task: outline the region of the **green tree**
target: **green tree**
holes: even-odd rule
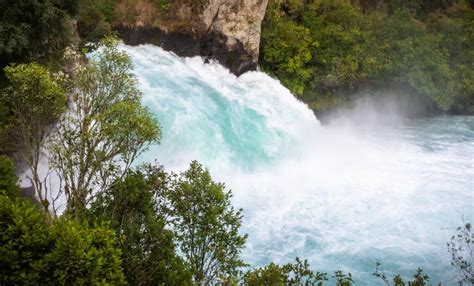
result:
[[[12,65],[5,68],[5,72],[9,82],[9,86],[4,89],[0,95],[0,102],[10,110],[11,114],[8,121],[9,125],[8,132],[9,137],[16,145],[16,153],[19,157],[19,161],[27,163],[30,173],[29,179],[41,203],[43,204],[45,211],[49,210],[49,200],[48,190],[44,183],[44,179],[39,172],[39,164],[43,154],[45,142],[49,135],[53,126],[67,108],[67,98],[64,91],[57,80],[51,74],[47,69],[35,63],[30,64]]]
[[[114,247],[116,242],[113,231],[103,227],[91,227],[66,217],[55,220],[51,224],[43,212],[28,201],[20,198],[11,199],[5,196],[0,196],[0,284],[5,285],[80,285],[105,284],[124,285],[124,278],[120,266],[120,251]]]
[[[261,52],[262,66],[265,70],[279,78],[285,86],[297,95],[301,95],[304,90],[305,81],[309,79],[312,74],[312,70],[308,65],[312,57],[310,50],[314,44],[310,36],[310,32],[307,28],[287,19],[279,14],[279,3],[273,3],[266,15],[266,19],[262,34],[262,42],[263,48]]]
[[[75,72],[71,94],[72,103],[70,111],[63,116],[54,135],[50,146],[51,164],[60,177],[67,200],[67,211],[72,212],[82,209],[94,198],[94,193],[105,190],[117,178],[123,176],[137,156],[151,144],[158,142],[161,136],[160,126],[148,110],[141,105],[141,93],[137,86],[137,81],[132,71],[132,63],[128,55],[117,48],[117,39],[107,38],[100,43],[97,51],[89,57],[87,65],[80,66]]]
[[[176,254],[173,239],[173,233],[169,230],[165,229],[166,219],[158,204],[169,185],[169,176],[161,166],[146,165],[136,170],[129,170],[123,180],[118,180],[107,190],[98,196],[97,200],[91,205],[91,213],[93,220],[108,222],[119,238],[118,244],[122,252],[122,266],[127,282],[131,285],[191,285],[191,274],[186,268],[181,258]]]
[[[208,284],[219,278],[228,281],[237,275],[239,268],[246,265],[239,256],[248,235],[239,235],[242,217],[241,210],[235,210],[231,205],[231,192],[225,190],[224,184],[214,182],[206,169],[194,160],[188,169],[175,179],[170,190],[165,195],[168,202],[168,211],[170,215],[170,223],[174,232],[184,259],[192,270],[195,285]]]
[[[62,52],[62,50],[72,42],[72,34],[73,29],[68,12],[73,14],[75,9],[75,0],[24,0],[20,1],[14,0],[2,0],[0,14],[0,70],[12,62],[18,63],[32,60],[44,59],[48,61],[54,61],[62,57],[58,57]]]

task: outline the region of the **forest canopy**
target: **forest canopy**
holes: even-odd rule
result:
[[[264,70],[279,78],[293,93],[307,103],[314,111],[323,111],[345,103],[355,98],[357,93],[372,92],[382,89],[395,89],[410,95],[421,95],[429,98],[443,111],[453,113],[474,113],[474,18],[473,3],[464,0],[436,1],[417,0],[409,1],[385,0],[337,0],[333,1],[325,0],[304,1],[300,0],[271,0],[263,24],[260,63]]]

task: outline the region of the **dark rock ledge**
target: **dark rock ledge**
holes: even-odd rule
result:
[[[238,76],[248,71],[252,71],[257,69],[257,63],[253,60],[251,55],[246,51],[242,43],[237,40],[230,48],[227,44],[228,40],[227,36],[219,33],[212,32],[205,34],[198,38],[195,38],[188,34],[176,32],[166,33],[155,27],[131,27],[115,27],[125,44],[133,46],[143,44],[151,44],[162,47],[164,50],[171,51],[182,57],[202,56],[207,60],[215,60],[230,70],[234,74]]]

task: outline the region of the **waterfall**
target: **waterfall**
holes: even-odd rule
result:
[[[144,94],[143,102],[159,120],[163,129],[163,139],[160,145],[153,146],[140,158],[141,162],[158,162],[170,170],[178,172],[185,169],[192,160],[197,160],[208,167],[215,180],[223,182],[234,192],[233,205],[244,210],[243,232],[250,234],[243,256],[252,267],[261,266],[269,262],[286,263],[298,256],[309,260],[312,267],[319,271],[334,271],[339,269],[351,272],[359,285],[373,285],[375,265],[378,260],[388,272],[411,276],[419,266],[436,282],[452,283],[455,274],[450,265],[450,258],[445,246],[452,232],[443,228],[459,226],[461,213],[472,222],[473,215],[474,149],[474,119],[466,117],[443,117],[419,120],[400,120],[387,126],[374,124],[367,128],[348,123],[326,127],[322,126],[312,112],[276,80],[262,72],[248,72],[238,78],[217,63],[205,64],[200,57],[182,58],[151,45],[132,47],[124,45],[120,47],[131,55],[140,87]]]

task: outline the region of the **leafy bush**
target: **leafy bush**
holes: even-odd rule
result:
[[[66,217],[50,222],[42,211],[28,201],[19,198],[11,199],[5,196],[0,196],[0,283],[7,285],[13,284],[26,285],[73,285],[110,284],[119,285],[124,284],[124,278],[120,265],[120,251],[114,247],[116,242],[113,231],[99,226],[90,228],[86,225]]]
[[[69,285],[74,284],[88,285],[95,284],[112,284],[117,285],[124,284],[124,277],[121,268],[120,250],[115,247],[116,243],[115,235],[113,231],[104,227],[94,227],[90,228],[85,224],[77,222],[72,219],[60,218],[53,223],[50,229],[50,235],[54,240],[54,247],[44,255],[43,261],[49,273],[49,281],[55,284]]]

